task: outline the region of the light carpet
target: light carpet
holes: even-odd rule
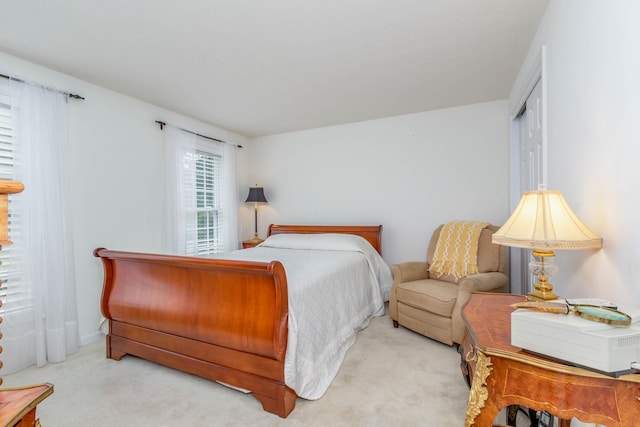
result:
[[[64,362],[39,368],[33,367],[5,377],[3,387],[14,387],[47,382],[54,384],[54,393],[38,406],[37,413],[43,427],[106,426],[254,426],[419,426],[459,427],[464,425],[468,391],[459,368],[460,357],[455,348],[444,345],[402,328],[394,329],[388,314],[372,321],[368,328],[358,333],[356,344],[350,349],[337,376],[323,397],[317,401],[298,400],[292,413],[285,419],[263,411],[261,404],[250,394],[245,394],[214,382],[127,355],[119,362],[105,358],[104,341],[83,347]]]

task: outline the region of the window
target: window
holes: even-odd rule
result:
[[[224,252],[223,211],[221,206],[222,182],[222,156],[220,150],[215,145],[199,140],[196,152],[190,151],[185,154],[185,167],[195,171],[190,174],[185,174],[184,190],[186,203],[186,254],[199,256]]]
[[[0,299],[5,303],[8,296],[12,298],[12,309],[20,308],[26,304],[26,295],[24,286],[21,279],[21,268],[19,258],[13,245],[4,245],[0,253],[1,268],[0,269]],[[0,78],[0,179],[13,179],[13,166],[14,162],[13,149],[13,138],[12,115],[9,87],[9,80],[5,78]],[[13,240],[19,239],[20,229],[19,215],[16,214],[14,204],[9,196],[9,215],[8,220],[9,238]]]
[[[238,235],[237,212],[238,208],[235,172],[235,145],[226,143],[174,126],[164,124],[165,182],[165,215],[164,242],[166,251],[173,253],[194,256],[203,256],[238,249]]]

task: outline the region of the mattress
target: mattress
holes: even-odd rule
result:
[[[277,260],[283,264],[287,275],[289,306],[288,339],[285,363],[285,382],[300,397],[311,400],[321,398],[337,374],[347,352],[356,341],[357,332],[367,327],[373,317],[384,315],[384,303],[388,298],[392,282],[390,269],[377,252],[366,240],[359,236],[343,234],[281,234],[270,237],[257,247],[221,254],[220,258],[266,262]]]

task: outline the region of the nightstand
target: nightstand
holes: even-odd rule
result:
[[[263,242],[265,240],[250,240],[246,241],[243,241],[242,244],[243,249],[252,248],[259,244]]]
[[[36,406],[40,403],[47,397],[53,393],[53,384],[46,383],[38,385],[16,388],[8,388],[0,390],[0,405],[2,408],[2,413],[0,413],[0,423],[4,426],[40,426],[40,422],[36,417]]]
[[[465,338],[462,345],[462,375],[469,376],[471,389],[467,412],[466,426],[491,426],[499,410],[504,407],[525,406],[535,411],[543,411],[558,418],[558,426],[568,427],[573,417],[585,422],[619,427],[637,425],[638,407],[640,392],[640,379],[638,374],[627,374],[617,378],[530,353],[511,345],[511,312],[515,310],[510,304],[526,300],[524,295],[473,293],[461,312],[466,328]],[[508,421],[508,425],[515,425],[515,416]]]

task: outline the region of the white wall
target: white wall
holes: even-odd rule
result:
[[[547,50],[548,116],[548,188],[562,191],[570,206],[589,227],[603,238],[603,249],[587,251],[556,251],[560,271],[552,281],[558,294],[565,297],[601,297],[640,308],[640,223],[637,219],[640,206],[640,173],[637,166],[640,155],[640,56],[638,52],[640,3],[635,0],[551,0],[514,89],[518,87],[531,62],[544,44]]]
[[[505,100],[260,138],[248,141],[243,137],[13,57],[0,52],[0,72],[36,81],[85,96],[85,101],[71,101],[70,127],[72,160],[73,222],[79,322],[82,344],[95,339],[100,318],[99,303],[102,284],[101,264],[91,253],[97,247],[155,252],[161,250],[163,214],[163,176],[162,133],[154,120],[161,120],[202,133],[244,145],[238,152],[240,199],[245,200],[249,185],[264,185],[269,204],[261,208],[259,215],[261,237],[270,223],[357,224],[384,224],[383,255],[388,263],[424,259],[429,236],[438,224],[454,219],[476,219],[499,223],[508,215],[508,178],[507,104]],[[253,213],[251,207],[243,205],[240,212],[244,239],[250,238],[253,230]]]
[[[97,330],[100,318],[99,304],[103,278],[101,263],[91,254],[96,247],[157,252],[162,250],[164,163],[163,150],[163,134],[155,120],[160,120],[210,136],[245,145],[249,142],[243,137],[91,84],[18,59],[0,52],[0,73],[23,78],[82,95],[86,100],[70,100],[70,121],[73,231],[76,266],[77,300],[81,343],[86,343],[98,337]],[[248,186],[246,167],[249,150],[240,148],[237,152],[240,189]]]
[[[269,205],[259,208],[259,231],[262,238],[269,223],[320,224],[383,224],[383,256],[388,263],[425,259],[428,241],[433,231],[440,223],[458,219],[483,220],[500,224],[508,216],[508,135],[507,102],[503,100],[460,107],[277,135],[253,139],[250,169],[251,183],[264,186]]]

